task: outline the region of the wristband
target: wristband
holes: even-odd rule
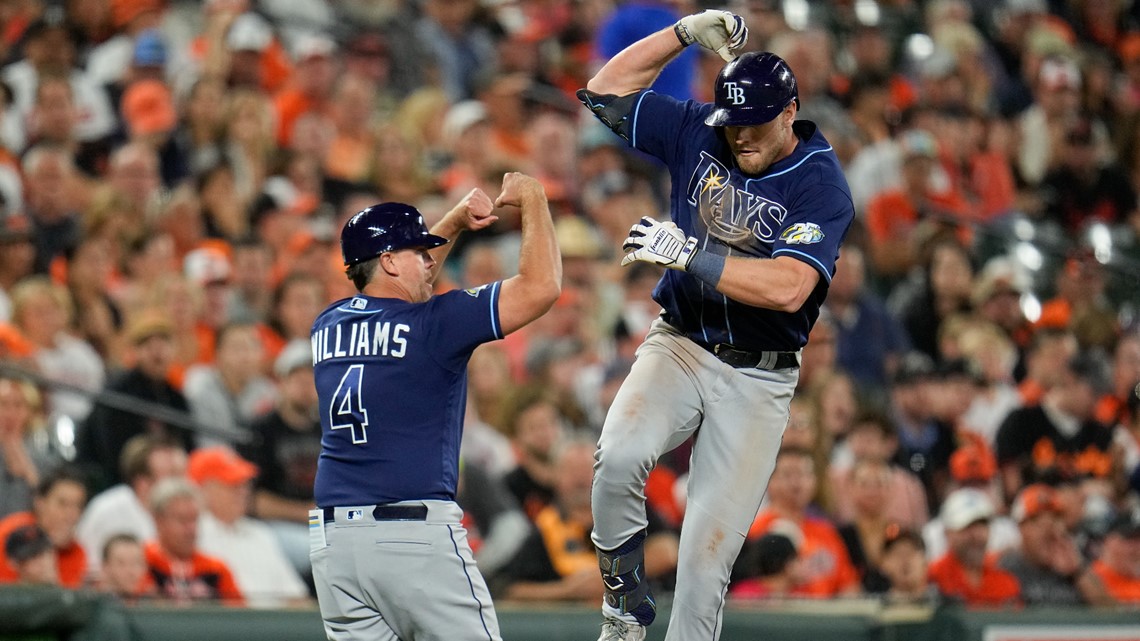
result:
[[[714,288],[718,285],[725,267],[726,260],[724,256],[704,250],[697,250],[691,259],[687,269],[688,273]]]
[[[673,29],[675,34],[683,48],[688,46],[695,42],[695,38],[692,37],[685,25],[681,21],[677,21],[675,24]]]

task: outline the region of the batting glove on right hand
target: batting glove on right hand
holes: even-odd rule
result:
[[[731,12],[720,10],[706,10],[700,13],[685,16],[675,23],[674,30],[682,45],[688,46],[696,42],[702,46],[717,53],[726,61],[733,61],[743,48],[748,38],[748,30],[743,18]]]
[[[686,271],[697,249],[697,238],[689,237],[671,221],[661,222],[644,216],[639,222],[631,227],[630,234],[623,244],[623,250],[627,252],[620,264],[625,266],[635,261],[641,261]]]

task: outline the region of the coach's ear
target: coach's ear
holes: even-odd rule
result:
[[[392,277],[398,277],[399,273],[399,269],[392,252],[383,252],[379,258],[379,267],[387,274]]]

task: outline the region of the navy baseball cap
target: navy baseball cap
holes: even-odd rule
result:
[[[345,225],[341,234],[341,246],[344,264],[350,266],[372,259],[384,253],[401,249],[418,248],[430,249],[448,243],[448,239],[430,233],[420,212],[410,205],[394,202],[371,206],[357,213]]]

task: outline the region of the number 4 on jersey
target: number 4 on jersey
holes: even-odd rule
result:
[[[362,388],[363,364],[355,364],[350,366],[342,378],[331,400],[329,408],[331,430],[350,429],[353,444],[367,444],[368,411],[364,409],[361,393]]]

